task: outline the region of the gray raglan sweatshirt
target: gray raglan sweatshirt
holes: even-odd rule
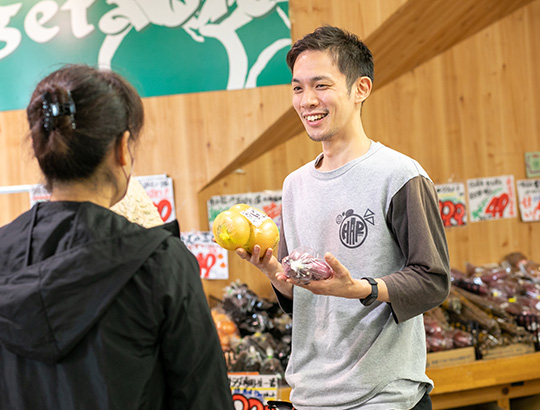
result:
[[[448,294],[450,282],[448,254],[444,230],[440,217],[436,192],[427,174],[416,161],[374,141],[366,154],[335,170],[321,173],[315,168],[322,155],[289,175],[283,185],[282,230],[279,259],[300,246],[312,248],[321,254],[330,251],[358,279],[365,277],[384,278],[392,304],[377,302],[366,308],[359,300],[317,295],[296,286],[292,302],[278,293],[281,306],[293,316],[292,353],[285,377],[292,388],[291,400],[298,410],[315,409],[367,409],[372,410],[409,409],[434,386],[425,373],[426,349],[422,313],[440,304]]]

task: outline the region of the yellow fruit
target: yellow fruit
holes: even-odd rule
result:
[[[277,226],[273,220],[269,218],[268,220],[263,221],[261,225],[257,227],[253,227],[254,231],[254,240],[247,245],[248,252],[252,253],[253,249],[255,245],[259,245],[261,248],[260,254],[261,258],[265,254],[267,249],[273,249],[275,253],[279,240],[279,230]]]
[[[222,247],[229,250],[234,250],[241,247],[251,254],[255,245],[259,245],[261,249],[260,256],[263,257],[267,249],[271,248],[275,250],[279,241],[279,229],[272,219],[267,216],[263,211],[245,204],[237,204],[217,216],[214,222],[213,229],[214,237],[217,243]]]
[[[217,243],[223,248],[229,250],[234,250],[249,241],[251,233],[250,223],[245,217],[238,212],[227,210],[219,214],[214,221],[213,228],[214,237]]]

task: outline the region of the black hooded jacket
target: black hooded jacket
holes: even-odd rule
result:
[[[106,209],[88,202],[50,202],[38,204],[11,223],[0,229],[0,410],[147,409],[228,410],[233,408],[224,359],[215,327],[202,289],[197,262],[178,237],[178,225],[145,229]]]

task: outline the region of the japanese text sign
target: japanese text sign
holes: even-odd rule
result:
[[[525,155],[526,172],[528,178],[536,178],[540,177],[540,151],[534,152],[526,152]]]
[[[267,400],[278,400],[279,375],[246,375],[230,373],[228,375],[234,403],[241,403],[240,409],[251,410],[263,410],[267,408],[266,403]]]
[[[146,176],[136,177],[154,204],[157,208],[162,220],[166,223],[176,219],[173,184],[172,178],[171,178],[166,175],[155,175],[151,176]]]
[[[540,179],[529,179],[525,180],[517,180],[517,186],[519,205],[522,221],[527,222],[536,221],[540,221]]]
[[[200,267],[200,277],[203,279],[228,279],[228,258],[227,251],[212,241],[213,235],[211,232],[190,231],[181,233],[181,238],[188,248],[196,257]]]
[[[436,186],[439,202],[439,208],[442,220],[445,227],[458,226],[466,225],[467,221],[465,187],[465,183],[451,183],[447,184],[440,184]]]
[[[472,179],[467,180],[468,198],[471,222],[500,219],[505,218],[512,218],[517,216],[516,201],[516,197],[514,185],[514,177],[511,175]]]

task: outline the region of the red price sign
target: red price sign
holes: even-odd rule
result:
[[[441,218],[445,227],[454,226],[462,226],[466,224],[464,218],[466,214],[465,208],[464,204],[460,203],[455,203],[449,200],[443,201],[439,200],[439,207]]]
[[[503,218],[504,211],[507,206],[509,202],[509,195],[505,193],[497,197],[493,197],[487,207],[485,211],[486,214],[490,214],[494,218],[498,217]]]
[[[233,400],[235,409],[242,410],[268,410],[269,406],[263,404],[260,399],[256,398],[247,398],[240,394],[233,394]],[[237,404],[240,404],[241,407],[238,407]]]
[[[210,253],[204,254],[199,252],[196,257],[200,267],[200,277],[205,279],[209,278],[211,269],[215,264],[217,260],[216,255]]]
[[[165,199],[162,199],[158,204],[154,204],[157,208],[162,220],[166,222],[171,215],[172,211],[172,206],[169,200]]]

